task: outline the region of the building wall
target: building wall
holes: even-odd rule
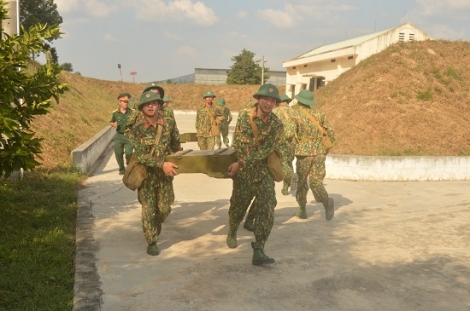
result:
[[[350,69],[361,61],[383,50],[392,44],[400,42],[419,41],[431,39],[428,35],[424,33],[410,24],[404,24],[387,32],[372,38],[369,40],[353,46],[348,46],[341,49],[322,54],[314,55],[289,62],[295,66],[286,67],[286,92],[292,97],[303,89],[309,89],[313,91],[319,87],[318,80],[322,78],[323,82],[319,84],[326,84],[335,79],[344,72]]]

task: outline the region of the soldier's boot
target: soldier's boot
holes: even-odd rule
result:
[[[245,219],[244,224],[244,228],[249,231],[253,232],[254,230],[254,220],[247,216]]]
[[[237,234],[238,226],[237,226],[234,228],[230,227],[229,230],[226,240],[226,243],[229,248],[236,248],[237,246]]]
[[[331,220],[333,218],[334,214],[334,202],[333,198],[328,197],[323,200],[323,204],[325,209],[325,217],[327,221]]]
[[[275,263],[275,260],[265,255],[263,249],[255,247],[254,243],[252,242],[251,244],[253,249],[253,253],[252,262],[253,265],[257,265],[270,264]]]
[[[281,191],[281,193],[285,196],[289,194],[289,189],[288,191],[289,186],[285,183],[284,182],[283,187]]]
[[[154,243],[149,244],[147,248],[147,253],[152,256],[156,256],[159,255],[159,250],[156,242],[152,242]]]
[[[295,215],[296,216],[302,219],[307,219],[306,206],[300,206],[299,209],[300,210],[296,212]]]

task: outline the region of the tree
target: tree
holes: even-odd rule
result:
[[[73,67],[71,63],[65,63],[61,64],[62,71],[63,70],[69,72],[73,72]]]
[[[65,83],[61,83],[57,80],[61,69],[58,64],[49,61],[31,70],[27,70],[30,60],[31,53],[51,53],[44,50],[44,40],[60,37],[60,31],[57,25],[47,27],[45,24],[36,24],[27,30],[23,28],[23,34],[10,36],[5,33],[0,44],[0,159],[0,176],[8,177],[13,172],[22,168],[26,170],[32,169],[40,164],[36,159],[41,153],[41,138],[35,137],[35,132],[30,129],[30,125],[35,116],[48,113],[51,105],[51,99],[59,100],[59,94],[63,94],[67,87]],[[7,18],[7,12],[4,7],[4,1],[0,0],[0,20]]]
[[[231,70],[227,71],[227,77],[226,84],[245,85],[256,85],[261,84],[262,68],[260,65],[261,60],[254,61],[254,53],[245,49],[243,49],[240,55],[234,56],[231,60],[235,63],[231,66]],[[265,73],[263,84],[269,77]],[[265,68],[265,72],[269,70],[268,68]]]
[[[54,25],[58,26],[64,21],[57,10],[57,6],[54,2],[54,0],[20,0],[20,24],[27,30],[31,27],[38,24],[47,24],[49,27]],[[45,39],[50,42],[58,37],[53,37]]]

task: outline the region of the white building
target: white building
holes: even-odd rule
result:
[[[290,60],[284,62],[282,67],[286,68],[286,94],[292,98],[302,90],[307,89],[313,91],[331,81],[366,58],[383,50],[392,44],[401,42],[431,40],[431,37],[419,29],[408,23],[396,27],[331,44],[318,47],[308,52]]]

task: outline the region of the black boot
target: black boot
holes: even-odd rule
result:
[[[149,244],[147,248],[147,253],[152,256],[156,256],[159,255],[159,250],[156,242],[152,242],[154,243]]]
[[[253,265],[257,265],[270,264],[275,263],[275,260],[265,255],[263,249],[255,247],[253,241],[251,244],[253,249],[253,253],[252,262]]]
[[[333,218],[334,214],[334,202],[333,198],[328,197],[322,201],[325,209],[325,217],[327,221],[331,220]]]

